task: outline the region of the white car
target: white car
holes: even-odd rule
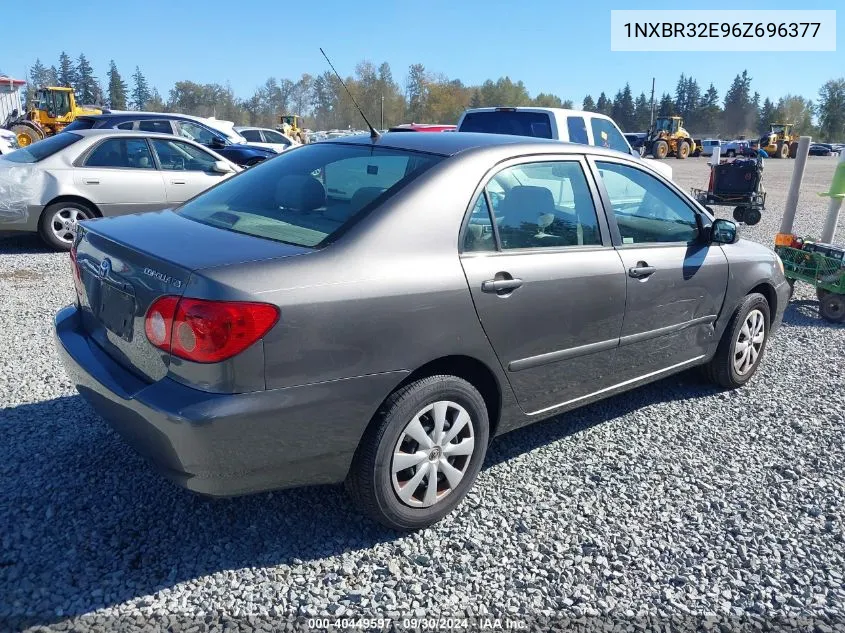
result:
[[[64,131],[0,158],[0,230],[37,232],[46,243],[59,250],[68,250],[73,243],[77,222],[91,218],[159,210],[176,206],[241,170],[239,166],[203,146],[188,139],[171,135],[110,129]]]
[[[268,148],[280,153],[301,144],[285,134],[278,131],[267,128],[237,126],[233,128],[239,135],[243,137],[248,145],[258,146]]]
[[[611,118],[602,114],[588,111],[557,108],[529,107],[488,107],[467,109],[458,120],[457,132],[472,132],[509,134],[551,139],[612,149],[646,160],[652,168],[665,178],[671,180],[673,175],[672,168],[663,161],[641,158],[638,150],[633,150],[621,130]]]
[[[9,154],[19,148],[16,135],[11,131],[4,129],[0,129],[0,155]]]

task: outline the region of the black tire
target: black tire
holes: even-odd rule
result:
[[[733,213],[733,217],[736,222],[741,223],[745,221],[745,216],[748,208],[742,205],[735,207]]]
[[[474,481],[482,465],[489,440],[489,423],[485,401],[476,389],[465,380],[450,375],[437,375],[412,382],[391,394],[374,417],[358,447],[346,481],[346,488],[355,506],[365,515],[389,528],[402,531],[422,529],[435,523],[451,512],[462,500]],[[442,400],[454,402],[464,409],[469,416],[474,441],[472,453],[463,464],[464,476],[449,493],[429,507],[412,507],[401,500],[394,488],[392,469],[394,451],[408,424],[427,406]]]
[[[816,291],[817,299],[821,302],[826,295],[830,292],[826,290],[821,288],[816,288]]]
[[[764,296],[758,293],[753,293],[748,295],[734,313],[720,341],[715,355],[705,367],[705,373],[710,380],[716,384],[725,388],[733,389],[743,386],[754,376],[764,356],[765,348],[768,341],[770,322],[770,307]],[[764,337],[755,360],[744,373],[739,373],[735,366],[735,350],[741,333],[748,317],[755,310],[762,314],[764,321]]]
[[[833,323],[841,323],[845,322],[845,295],[826,291],[824,295],[819,297],[819,305],[820,315],[826,320]]]
[[[658,140],[653,143],[651,154],[654,158],[659,159],[665,159],[668,154],[669,149],[667,141],[662,140]]]
[[[776,156],[781,159],[785,159],[789,157],[789,145],[784,142],[780,142],[777,146]]]
[[[681,160],[685,159],[689,156],[690,152],[690,144],[684,141],[680,141],[677,147],[676,158]]]
[[[746,208],[744,215],[744,220],[745,224],[749,226],[753,226],[759,223],[762,217],[761,210],[754,208]]]
[[[72,245],[72,239],[61,239],[51,225],[63,221],[61,214],[66,213],[70,216],[76,215],[74,222],[97,217],[97,214],[91,206],[78,202],[70,201],[50,204],[43,210],[39,219],[38,230],[39,235],[44,242],[56,250],[69,251]],[[65,235],[72,235],[75,230],[66,228]],[[79,213],[73,213],[74,209]]]
[[[21,123],[12,126],[11,130],[16,136],[20,147],[27,147],[34,143],[44,139],[45,137],[41,130],[31,123]]]

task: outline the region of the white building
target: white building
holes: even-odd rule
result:
[[[0,123],[1,125],[14,110],[18,110],[19,113],[23,113],[23,106],[20,94],[20,88],[26,84],[25,81],[5,76],[0,76]]]

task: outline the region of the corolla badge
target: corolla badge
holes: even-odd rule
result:
[[[166,274],[150,268],[144,268],[143,271],[144,274],[157,279],[164,283],[172,285],[177,288],[180,288],[182,285],[182,281],[174,278]]]
[[[111,270],[111,262],[109,258],[102,259],[100,266],[100,277],[106,277]]]

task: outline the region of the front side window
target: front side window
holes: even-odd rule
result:
[[[699,228],[696,212],[675,192],[656,178],[645,172],[630,166],[606,162],[596,162],[613,211],[623,244],[675,243],[679,242],[690,243],[698,240]]]
[[[85,167],[137,169],[154,169],[154,164],[146,140],[141,138],[117,138],[106,140],[99,145],[89,154],[84,163]]]
[[[593,145],[608,148],[626,153],[631,152],[627,142],[622,134],[613,122],[607,119],[593,117],[591,120],[591,126],[593,134]]]
[[[536,248],[601,245],[601,238],[596,211],[583,169],[577,161],[556,161],[523,164],[509,167],[498,173],[487,187],[489,197],[498,199],[495,205],[495,221],[502,249]]]
[[[441,157],[397,149],[345,144],[322,143],[307,146],[292,152],[287,152],[248,170],[195,198],[181,207],[179,213],[187,218],[222,229],[307,247],[321,246],[333,240],[346,227],[441,160]]]
[[[64,131],[61,133],[17,150],[8,154],[4,154],[2,158],[7,161],[18,163],[35,163],[44,159],[66,148],[80,140],[82,136]]]
[[[158,157],[162,169],[173,171],[211,171],[217,160],[214,156],[186,142],[162,139],[152,139],[153,146]]]
[[[179,134],[198,143],[205,145],[211,145],[215,139],[223,139],[220,135],[215,134],[205,127],[190,121],[178,121]]]
[[[569,142],[583,144],[589,144],[586,123],[583,117],[575,117],[571,116],[567,118],[567,125],[569,138]]]
[[[290,141],[281,134],[277,132],[269,130],[264,130],[264,135],[267,142],[276,144],[280,144],[286,146],[290,146]]]

